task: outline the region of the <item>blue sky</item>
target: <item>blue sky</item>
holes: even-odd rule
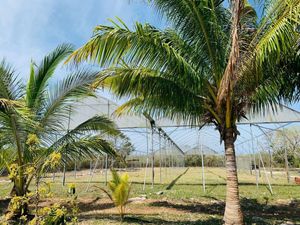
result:
[[[22,77],[28,77],[29,65],[31,59],[38,61],[46,54],[58,45],[62,43],[71,43],[78,47],[87,41],[91,35],[94,27],[98,24],[109,24],[108,18],[112,18],[118,16],[128,24],[132,24],[136,21],[147,22],[161,27],[160,17],[154,12],[152,8],[147,6],[147,1],[135,0],[73,0],[0,0],[0,58],[4,58],[15,67]]]

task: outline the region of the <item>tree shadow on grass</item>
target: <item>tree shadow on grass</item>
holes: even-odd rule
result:
[[[295,224],[300,224],[300,200],[295,200],[285,204],[268,204],[267,198],[265,203],[258,202],[256,199],[252,199],[242,198],[241,201],[242,208],[245,216],[245,224],[283,224],[288,221],[289,221]],[[220,218],[221,218],[224,212],[225,206],[224,201],[216,201],[208,203],[194,202],[180,203],[176,203],[168,201],[157,201],[146,204],[151,207],[177,209],[180,216],[182,210],[182,214],[189,213],[215,215]],[[125,220],[129,223],[146,224],[171,224],[178,225],[185,224],[189,225],[196,224],[223,224],[220,219],[213,218],[208,220],[186,221],[168,221],[160,218],[161,214],[157,214],[149,212],[149,214],[140,214],[128,215]],[[88,202],[84,203],[80,203],[79,207],[81,212],[90,212],[94,210],[102,210],[112,208],[115,206],[111,203]],[[100,219],[119,220],[119,216],[116,214],[104,214],[94,213],[96,214],[82,215],[79,217],[84,220],[91,219]]]
[[[158,201],[149,204],[150,206],[159,207],[163,207],[170,208],[178,210],[180,210],[191,213],[203,213],[213,215],[222,215],[224,211],[224,207],[225,207],[224,203],[220,202],[213,203],[209,204],[196,203],[186,204],[180,204],[174,203],[167,201]]]
[[[126,215],[123,221],[124,222],[128,223],[141,224],[166,225],[217,225],[222,224],[222,220],[220,219],[215,218],[201,219],[193,221],[184,220],[178,221],[171,221],[160,218],[159,219],[159,215],[151,214],[153,215],[134,214],[136,215]],[[86,215],[80,216],[80,220],[84,221],[89,220],[108,220],[112,221],[121,222],[120,219],[119,215],[113,214],[114,215],[110,215],[88,214],[90,215]]]
[[[245,216],[245,220],[246,224],[254,224],[252,223],[261,224],[274,224],[274,221],[282,223],[288,221],[292,222],[296,224],[300,224],[300,200],[294,200],[287,204],[271,204],[263,203],[259,203],[256,199],[252,199],[242,198],[241,201],[242,209]],[[221,201],[212,203],[201,203],[179,204],[166,201],[158,201],[150,204],[151,206],[156,207],[163,207],[170,208],[183,211],[189,213],[199,213],[213,215],[217,215],[222,216],[224,212],[225,206],[224,202]]]
[[[298,222],[300,222],[300,200],[294,200],[290,202],[287,204],[268,204],[266,199],[266,203],[259,203],[256,199],[252,199],[242,198],[241,200],[241,204],[245,215],[251,216],[260,217],[268,219],[274,219],[279,218],[283,220],[288,220]]]
[[[79,202],[78,207],[80,208],[80,212],[87,212],[95,210],[101,210],[110,209],[115,207],[114,204],[115,203],[109,202],[101,203],[97,203],[96,199],[91,202]]]

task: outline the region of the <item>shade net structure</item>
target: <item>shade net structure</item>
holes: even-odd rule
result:
[[[116,103],[100,95],[96,98],[92,97],[79,101],[70,110],[70,120],[62,122],[73,128],[83,121],[96,115],[105,115],[113,120],[121,131],[129,138],[134,147],[134,151],[129,154],[126,158],[127,166],[127,170],[134,170],[138,168],[146,168],[143,180],[143,184],[149,183],[153,185],[154,182],[162,182],[163,178],[172,174],[167,170],[170,168],[182,168],[192,166],[203,167],[199,172],[202,176],[202,183],[205,176],[205,172],[203,166],[224,166],[224,148],[218,133],[213,126],[208,125],[201,128],[195,125],[188,124],[183,121],[174,121],[164,118],[153,118],[146,114],[141,115],[129,114],[118,117],[114,115],[115,110],[120,106]],[[300,120],[300,113],[286,106],[280,106],[275,111],[270,107],[265,109],[263,113],[256,113],[252,112],[248,113],[248,118],[238,122],[238,129],[240,133],[236,142],[237,165],[239,170],[256,176],[256,183],[263,182],[268,183],[268,177],[272,177],[272,158],[273,151],[270,146],[275,133],[281,133],[284,138],[285,134],[287,128],[296,127]],[[90,173],[99,169],[107,176],[109,166],[113,163],[113,159],[103,155],[95,159],[90,164]],[[286,161],[284,166],[287,171],[292,166]],[[290,142],[287,137],[285,141]]]

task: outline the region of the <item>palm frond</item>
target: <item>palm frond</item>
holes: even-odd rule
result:
[[[178,117],[181,111],[181,118],[188,119],[195,115],[200,115],[203,110],[203,104],[204,100],[201,94],[205,92],[206,88],[202,88],[201,83],[197,83],[200,87],[198,90],[193,90],[191,86],[184,86],[187,84],[181,84],[173,78],[172,79],[158,71],[154,71],[147,68],[136,68],[126,67],[124,68],[117,68],[109,70],[115,75],[107,78],[104,82],[109,83],[113,91],[119,96],[125,96],[133,98],[135,99],[126,103],[119,108],[118,112],[124,112],[133,109],[137,112],[142,113],[145,111],[150,111],[156,114],[156,116],[167,116],[173,118]]]
[[[73,60],[77,63],[86,60],[95,61],[102,66],[107,66],[125,64],[140,66],[145,66],[156,70],[169,71],[169,73],[175,72],[181,75],[181,77],[189,76],[192,81],[196,76],[190,76],[196,73],[196,71],[186,59],[186,56],[191,55],[188,51],[195,50],[185,45],[186,49],[181,46],[185,44],[176,33],[170,30],[163,32],[148,24],[144,25],[136,22],[135,31],[131,31],[125,28],[119,26],[115,27],[99,26],[95,27],[95,35],[88,43],[81,48],[77,50],[70,56],[68,60]],[[199,61],[204,60],[205,62],[204,53],[198,55],[197,62],[195,61],[195,66],[199,65]],[[206,70],[209,66],[207,64]],[[187,51],[182,51],[184,49]]]
[[[44,92],[47,86],[47,83],[60,63],[70,54],[73,52],[73,47],[68,44],[63,44],[59,46],[49,54],[45,56],[40,65],[36,67],[34,63],[31,63],[30,74],[29,80],[27,86],[26,94],[26,98],[27,106],[30,108],[38,107]]]
[[[93,132],[100,132],[103,134],[105,134],[113,136],[117,136],[121,135],[121,133],[117,128],[116,124],[111,120],[108,118],[104,116],[97,115],[85,121],[79,125],[75,128],[69,131],[69,133],[74,134],[81,134]]]
[[[266,63],[272,63],[270,64],[278,63],[281,55],[289,53],[293,49],[295,41],[300,37],[295,28],[300,24],[299,12],[300,13],[300,0],[286,2],[284,1],[277,0],[269,3],[268,8],[266,14],[258,25],[258,28],[256,33],[249,44],[247,51],[250,56],[245,57],[245,66],[249,66],[255,65],[257,68],[256,73],[256,80],[260,81],[258,76],[262,74],[260,68]]]
[[[38,119],[40,122],[41,127],[49,129],[53,128],[56,129],[63,129],[61,121],[65,120],[69,115],[69,110],[72,104],[77,101],[84,97],[90,96],[94,96],[94,92],[91,87],[91,86],[95,81],[98,76],[99,72],[94,72],[87,70],[80,70],[70,74],[55,84],[50,86],[47,91],[43,104],[39,109],[37,115],[39,115]]]
[[[23,96],[24,92],[24,86],[21,81],[17,76],[11,66],[7,64],[5,60],[0,61],[0,98],[5,99],[8,101],[12,100],[14,101],[18,100]]]
[[[56,147],[56,151],[60,152],[62,154],[62,158],[64,162],[71,162],[75,160],[76,159],[91,159],[96,157],[99,155],[103,154],[107,154],[113,157],[117,157],[118,155],[112,144],[104,139],[103,137],[99,136],[86,136],[75,140],[73,140],[69,142],[64,143],[63,145],[59,145]],[[52,148],[51,148],[46,152],[50,153]]]
[[[190,0],[184,0],[180,1],[174,0],[152,0],[153,4],[157,10],[167,17],[167,18],[173,25],[181,36],[188,42],[195,47],[197,46],[197,52],[201,49],[201,53],[207,55],[209,59],[207,63],[211,64],[212,72],[219,80],[223,72],[222,65],[224,65],[224,57],[226,57],[227,51],[225,47],[229,42],[227,33],[230,31],[229,20],[229,13],[223,7],[222,0],[215,0],[211,1],[203,0],[196,1]]]
[[[103,116],[95,116],[91,118],[78,125],[78,126],[73,129],[71,129],[64,133],[60,132],[64,135],[62,135],[58,137],[54,137],[58,140],[52,140],[52,144],[49,149],[55,149],[59,147],[57,146],[65,145],[82,137],[92,135],[100,135],[102,136],[107,135],[111,137],[118,138],[118,137],[123,138],[123,137],[122,133],[118,130],[115,124],[109,119]]]

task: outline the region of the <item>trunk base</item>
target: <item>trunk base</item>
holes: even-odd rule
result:
[[[224,141],[225,143],[226,166],[226,177],[227,175],[226,184],[226,203],[224,216],[223,220],[225,225],[244,225],[243,216],[240,203],[239,196],[238,177],[237,172],[236,159],[234,145],[234,141],[235,141],[233,129],[231,128],[226,130]]]

